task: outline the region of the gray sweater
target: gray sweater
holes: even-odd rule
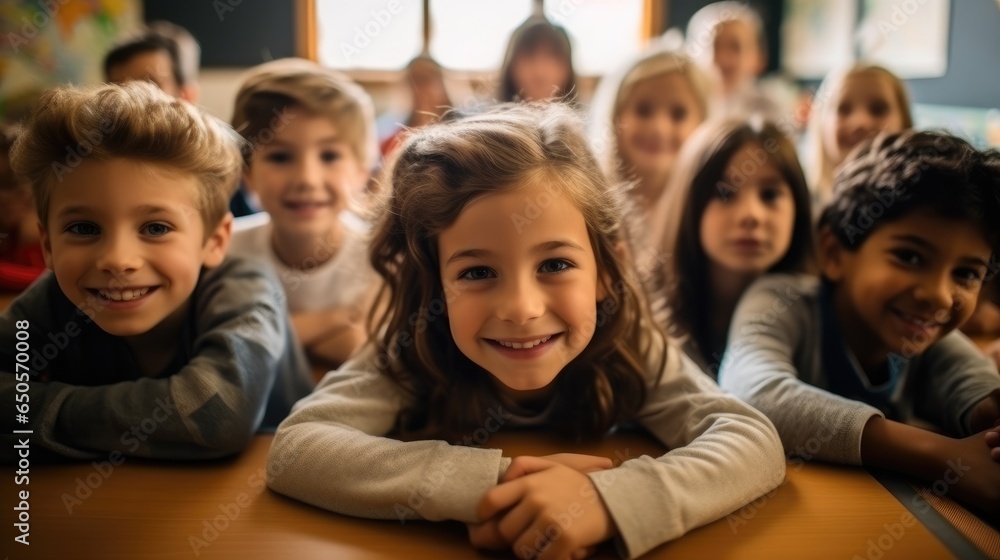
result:
[[[877,398],[878,388],[869,386],[859,374],[860,369],[840,335],[836,320],[825,309],[820,279],[802,275],[769,275],[758,280],[744,293],[731,321],[729,339],[719,374],[719,385],[765,413],[777,428],[787,453],[807,458],[861,465],[861,434],[868,419],[877,415],[904,422],[925,420],[956,436],[970,435],[969,414],[972,408],[1000,385],[996,368],[961,332],[952,331],[921,354],[906,360],[893,354],[889,359],[895,383],[887,384],[882,398]],[[863,387],[848,398],[842,395],[850,386]],[[868,397],[872,405],[855,399],[859,396]]]
[[[476,505],[485,492],[497,484],[511,461],[501,450],[452,445],[444,441],[400,441],[387,437],[408,397],[373,365],[379,361],[371,344],[339,370],[329,372],[312,395],[296,404],[291,415],[279,426],[268,458],[267,485],[282,494],[343,514],[372,518],[476,521]],[[664,542],[721,517],[773,489],[784,480],[785,462],[778,436],[764,415],[724,392],[673,345],[664,363],[662,341],[649,357],[649,391],[646,403],[635,419],[671,450],[660,457],[644,456],[626,461],[615,469],[589,474],[620,532],[619,549],[627,557],[636,557]],[[483,433],[519,426],[544,424],[544,418],[518,416],[501,408],[483,411]],[[662,366],[662,378],[655,382]]]
[[[29,322],[30,381],[26,382],[29,410],[27,424],[15,423],[14,413],[4,415],[2,441],[5,459],[12,452],[11,430],[31,430],[32,456],[44,449],[59,455],[78,458],[108,457],[108,453],[167,459],[206,459],[239,452],[262,425],[275,426],[285,417],[295,401],[309,393],[311,385],[307,363],[287,321],[281,284],[263,264],[229,257],[218,268],[203,271],[189,303],[191,307],[179,340],[163,340],[164,345],[177,347],[171,362],[155,377],[143,377],[129,345],[121,338],[106,333],[62,294],[52,273],[43,277],[21,294],[0,317],[0,402],[15,404],[18,380],[13,372],[24,374],[15,364],[15,340],[19,320]]]

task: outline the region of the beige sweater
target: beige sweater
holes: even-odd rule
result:
[[[387,437],[407,397],[391,380],[376,371],[371,345],[339,370],[328,373],[313,394],[297,403],[291,415],[279,426],[269,454],[267,482],[274,491],[341,514],[380,519],[415,518],[477,522],[475,507],[484,493],[499,482],[511,460],[500,450],[451,445],[443,441],[402,442]],[[675,346],[671,346],[661,380],[657,384],[663,344],[650,355],[648,400],[635,419],[671,450],[660,457],[644,456],[628,460],[615,469],[589,474],[619,530],[618,549],[630,559],[729,513],[778,486],[785,477],[785,456],[775,428],[762,414],[724,392]],[[523,418],[501,409],[483,411],[484,429],[539,424],[539,417]]]

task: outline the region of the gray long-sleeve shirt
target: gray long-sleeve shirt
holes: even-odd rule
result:
[[[287,414],[296,400],[309,393],[311,385],[308,365],[288,323],[280,283],[263,264],[230,257],[217,268],[203,271],[190,301],[190,310],[179,340],[163,340],[162,345],[177,347],[170,364],[155,377],[143,377],[129,346],[122,338],[107,334],[63,295],[52,274],[43,277],[17,298],[0,317],[0,402],[12,404],[28,395],[28,423],[17,423],[13,414],[4,415],[2,442],[5,458],[11,453],[11,430],[32,430],[31,446],[74,458],[90,458],[115,452],[127,455],[168,459],[198,459],[224,456],[241,450],[261,425],[276,426]],[[15,350],[19,322],[27,325],[30,360],[18,366]],[[18,391],[18,383],[27,379],[27,391]]]
[[[408,398],[402,390],[376,368],[377,358],[371,344],[338,371],[328,373],[314,393],[296,405],[291,415],[279,426],[268,458],[267,485],[280,493],[338,513],[371,518],[477,521],[475,509],[483,494],[498,483],[511,461],[501,450],[451,445],[444,441],[399,441],[387,437]],[[733,511],[777,486],[784,480],[785,458],[773,427],[762,414],[724,392],[674,346],[664,362],[662,342],[648,356],[648,399],[635,419],[671,450],[660,457],[644,456],[626,461],[619,467],[589,475],[620,532],[619,549],[629,557],[639,556],[652,548]],[[483,433],[502,428],[544,424],[545,417],[522,417],[500,408],[483,411]]]
[[[845,382],[865,384],[858,376],[858,367],[840,335],[835,319],[823,311],[823,293],[820,279],[807,275],[773,275],[760,278],[743,295],[731,321],[729,339],[719,374],[719,385],[765,413],[777,427],[786,451],[803,457],[861,465],[861,434],[870,417],[886,415],[881,408],[835,393]],[[1000,385],[996,367],[962,334],[954,330],[918,356],[890,360],[896,372],[886,403],[893,419],[906,422],[922,418],[957,436],[970,435],[969,413],[974,406]],[[846,360],[824,352],[824,346],[838,348]]]

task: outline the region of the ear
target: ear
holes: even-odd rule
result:
[[[843,247],[841,243],[830,229],[829,227],[823,227],[819,233],[819,251],[820,269],[822,276],[831,281],[836,282],[842,279],[845,273],[845,260],[847,249]]]
[[[47,232],[47,228],[42,225],[40,221],[37,225],[39,233],[39,239],[42,249],[44,261],[47,269],[54,270],[53,263],[51,245],[51,241]]]
[[[233,215],[228,211],[206,240],[202,252],[202,264],[207,268],[213,268],[219,266],[223,261],[226,255],[231,238],[233,219]]]

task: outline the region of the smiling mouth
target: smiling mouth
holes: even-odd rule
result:
[[[138,299],[157,289],[156,285],[151,287],[131,288],[127,288],[119,290],[103,289],[90,289],[89,291],[102,299],[107,301],[126,302]]]
[[[287,201],[282,204],[287,208],[294,210],[312,208],[320,208],[329,206],[332,203],[328,201]]]
[[[923,330],[930,332],[940,328],[942,324],[933,319],[924,319],[901,311],[897,309],[893,309],[893,312],[904,321]]]
[[[554,337],[558,336],[558,334],[553,335],[548,335],[534,339],[518,341],[509,341],[497,339],[487,339],[494,343],[509,349],[522,350],[530,349],[545,343]]]

